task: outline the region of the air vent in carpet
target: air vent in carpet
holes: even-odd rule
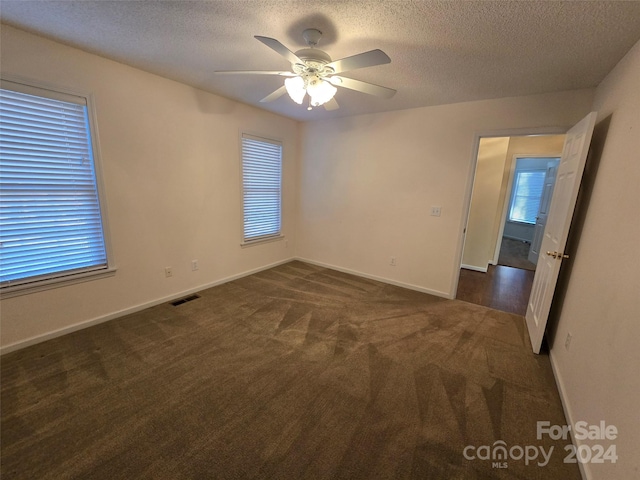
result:
[[[187,297],[171,302],[171,305],[176,306],[178,306],[183,304],[197,299],[201,297],[198,295],[192,295]]]

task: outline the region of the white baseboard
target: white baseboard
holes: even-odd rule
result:
[[[576,421],[567,397],[565,393],[564,383],[562,377],[557,369],[554,361],[552,348],[550,349],[549,356],[552,369],[561,400],[561,402],[566,419],[569,425],[575,425]],[[590,480],[592,477],[588,469],[588,464],[577,462],[580,470],[581,475],[584,480]],[[570,432],[572,438],[572,442],[577,448],[581,443],[575,439],[573,426]]]
[[[7,345],[0,347],[0,356],[41,342],[55,338],[95,325],[102,323],[152,307],[164,303],[169,302],[194,293],[219,285],[289,262],[296,258],[292,257],[287,259],[227,277],[154,300],[85,321],[56,330],[39,335]]]
[[[342,272],[385,283],[432,295],[449,299],[455,298],[449,293],[430,289],[411,284],[400,282],[394,280],[365,273],[358,271],[337,266],[301,257],[296,257],[295,260],[335,270]]]
[[[474,271],[478,271],[484,273],[485,273],[488,271],[488,267],[483,267],[485,268],[470,265],[462,264],[461,267],[462,268]]]
[[[532,242],[532,240],[531,239],[527,239],[510,235],[503,235],[503,237],[514,240],[520,241],[531,244]]]

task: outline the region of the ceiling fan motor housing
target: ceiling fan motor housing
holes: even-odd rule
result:
[[[308,48],[299,50],[295,53],[300,59],[306,62],[314,62],[323,64],[327,64],[331,62],[331,58],[328,54],[321,50],[314,48]]]
[[[313,77],[322,78],[333,74],[334,70],[326,65],[332,61],[330,56],[321,50],[311,48],[299,50],[295,53],[305,64],[293,64],[292,68],[294,72],[302,77],[307,81],[307,79],[311,80]]]

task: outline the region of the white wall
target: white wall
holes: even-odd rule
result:
[[[616,443],[619,457],[618,464],[585,464],[587,477],[595,479],[623,479],[640,478],[640,415],[638,406],[640,399],[640,290],[640,250],[637,245],[640,234],[640,190],[637,186],[640,182],[640,41],[621,61],[597,89],[593,109],[598,112],[598,122],[611,117],[603,147],[577,247],[551,349],[551,356],[571,422],[583,420],[596,425],[602,420],[617,427],[621,435],[615,442],[592,442],[605,445]],[[564,342],[568,332],[574,336],[569,349],[565,349]]]
[[[254,269],[285,260],[293,255],[298,143],[298,122],[235,102],[2,25],[2,72],[94,93],[95,98],[112,244],[118,271],[113,277],[3,300],[1,326],[3,347],[26,340],[153,302]],[[283,230],[289,242],[280,241],[242,249],[240,245],[242,223],[240,181],[239,129],[283,139]],[[191,259],[199,259],[200,271],[191,272]],[[173,278],[164,278],[165,266],[173,266]]]
[[[494,227],[494,222],[500,201],[501,186],[503,179],[509,144],[509,137],[491,137],[480,139],[475,172],[462,259],[463,267],[486,272],[489,264],[493,257],[495,248]]]
[[[306,123],[302,125],[297,255],[316,262],[384,279],[445,296],[453,295],[462,251],[461,234],[466,215],[475,158],[474,144],[476,135],[521,128],[570,127],[588,112],[593,98],[592,89],[551,94],[463,103]],[[442,217],[429,216],[430,206],[442,206]],[[388,265],[391,256],[397,257],[397,266]]]

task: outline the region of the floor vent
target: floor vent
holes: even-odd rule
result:
[[[178,306],[183,304],[197,299],[201,297],[198,295],[192,295],[187,297],[171,302],[171,305],[176,306]]]

